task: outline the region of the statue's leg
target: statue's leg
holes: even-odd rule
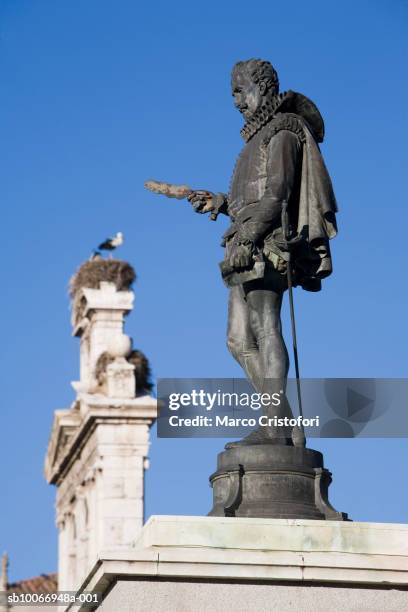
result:
[[[263,281],[252,281],[242,286],[233,287],[230,294],[228,334],[228,348],[243,368],[258,393],[268,393],[270,397],[279,392],[283,401],[276,407],[273,402],[264,408],[265,415],[271,418],[293,417],[285,396],[281,392],[286,390],[286,383],[289,366],[289,356],[282,335],[282,329],[280,315],[283,294],[285,287],[283,283],[267,284]],[[291,426],[286,427],[261,427],[247,436],[241,441],[227,444],[226,448],[242,444],[275,443],[292,445]]]
[[[263,283],[256,282],[245,287],[251,328],[259,349],[259,358],[262,364],[263,378],[261,392],[266,393],[272,398],[277,393],[281,400],[277,406],[273,400],[265,409],[265,414],[271,419],[293,418],[293,415],[285,395],[289,363],[289,357],[282,333],[281,316],[281,310],[283,294],[283,288],[277,284]],[[268,438],[277,438],[284,444],[291,444],[292,434],[292,426],[284,426],[272,425],[263,431]]]
[[[228,349],[241,366],[255,389],[259,392],[263,382],[264,376],[257,343],[251,327],[248,305],[245,299],[245,294],[241,285],[233,287],[230,291],[228,310],[228,320],[227,343]]]
[[[247,288],[246,298],[250,327],[254,338],[258,347],[262,370],[264,379],[277,379],[281,381],[286,381],[289,368],[289,358],[287,349],[282,334],[281,315],[281,311],[283,292],[255,285],[255,288]]]

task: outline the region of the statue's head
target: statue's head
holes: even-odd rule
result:
[[[247,120],[251,118],[258,109],[264,104],[266,100],[271,98],[279,93],[279,79],[276,71],[270,62],[258,59],[250,59],[250,60],[238,62],[233,66],[231,85],[235,105]]]

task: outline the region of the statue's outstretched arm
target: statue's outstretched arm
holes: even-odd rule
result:
[[[179,200],[187,198],[194,208],[196,212],[203,213],[210,212],[210,218],[215,221],[219,213],[228,215],[228,199],[226,194],[222,193],[215,193],[205,190],[194,190],[187,185],[182,185],[153,180],[148,180],[143,184],[147,189],[155,193],[163,195],[169,198],[174,198]]]

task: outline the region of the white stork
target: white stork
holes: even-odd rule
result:
[[[115,236],[108,238],[100,244],[94,252],[93,251],[92,259],[100,257],[100,251],[112,251],[122,245],[124,241],[124,237],[122,232],[117,232]]]

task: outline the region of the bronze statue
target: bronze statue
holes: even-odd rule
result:
[[[283,294],[287,286],[287,266],[290,265],[294,284],[312,291],[320,290],[321,279],[331,273],[332,267],[328,240],[336,235],[335,213],[337,208],[331,182],[318,147],[324,136],[324,123],[316,106],[304,95],[290,91],[280,94],[277,72],[269,62],[252,59],[235,64],[232,73],[232,92],[236,106],[247,121],[241,131],[245,143],[234,170],[229,194],[215,194],[203,191],[192,191],[187,197],[198,213],[227,214],[231,219],[231,226],[224,235],[225,259],[221,267],[225,281],[230,287],[228,337],[229,350],[242,367],[258,392],[273,390],[283,385],[288,373],[289,359],[281,331],[280,314]],[[262,428],[244,439],[242,443],[290,442],[287,436]],[[283,402],[279,410],[271,406],[271,415],[291,416],[288,404]],[[287,203],[289,237],[284,235],[283,203]]]
[[[192,189],[186,185],[178,186],[152,181],[145,183],[150,190],[180,199],[186,197],[198,213],[210,213],[213,220],[221,213],[230,216],[231,225],[222,238],[226,256],[220,267],[224,280],[230,289],[227,344],[230,351],[241,366],[257,392],[271,394],[285,388],[289,365],[288,354],[282,334],[280,315],[283,295],[289,281],[311,291],[319,291],[322,279],[332,272],[329,241],[336,233],[335,213],[337,208],[332,186],[318,146],[324,135],[323,119],[313,102],[303,95],[292,91],[279,94],[278,74],[269,62],[256,59],[236,63],[232,72],[232,92],[236,106],[246,121],[241,133],[245,142],[234,171],[228,194]],[[278,443],[304,445],[303,432],[262,427],[237,444]],[[268,416],[293,417],[287,400],[278,407],[271,405],[267,412]]]
[[[236,63],[232,72],[232,92],[236,106],[246,121],[241,133],[245,143],[236,164],[228,194],[192,189],[186,185],[179,186],[152,182],[145,185],[156,192],[180,199],[186,197],[198,213],[209,213],[213,220],[220,214],[228,215],[232,223],[222,238],[226,256],[220,267],[225,282],[230,289],[228,320],[228,347],[258,393],[268,393],[269,397],[286,389],[289,361],[288,354],[282,334],[280,313],[284,292],[289,289],[291,312],[293,316],[292,286],[300,286],[309,291],[320,291],[322,279],[332,272],[329,242],[337,233],[335,215],[337,207],[332,185],[318,146],[324,136],[324,122],[314,103],[302,94],[291,91],[279,94],[278,74],[269,62],[256,59]],[[322,453],[305,447],[304,429],[290,426],[278,427],[269,426],[258,428],[240,441],[227,444],[225,450],[218,455],[217,470],[210,478],[214,494],[214,505],[209,515],[347,520],[347,515],[334,509],[327,500],[331,474],[324,466]],[[292,418],[292,412],[284,393],[279,406],[271,403],[264,409],[268,417]],[[299,382],[297,354],[295,349],[296,374]]]

